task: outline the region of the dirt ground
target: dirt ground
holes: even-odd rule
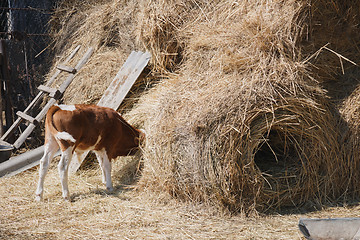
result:
[[[298,229],[297,225],[300,218],[356,217],[360,211],[360,206],[327,208],[325,210],[300,214],[283,214],[261,215],[249,217],[239,215],[231,216],[225,213],[220,213],[216,208],[197,204],[182,203],[169,197],[165,194],[146,191],[138,191],[127,188],[121,182],[123,178],[119,176],[121,164],[116,162],[113,168],[113,177],[116,190],[111,194],[106,192],[101,182],[100,170],[97,166],[70,177],[69,186],[72,198],[72,202],[64,202],[61,197],[61,188],[55,163],[53,163],[45,182],[44,202],[34,202],[34,197],[38,176],[37,169],[31,170],[14,177],[0,179],[0,239],[304,239]]]

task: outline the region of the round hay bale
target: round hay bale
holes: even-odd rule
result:
[[[328,95],[336,101],[341,101],[349,95],[349,88],[354,91],[353,84],[357,82],[353,80],[349,87],[349,82],[344,83],[344,77],[349,71],[352,72],[355,67],[353,63],[360,63],[360,57],[358,44],[360,40],[359,26],[360,24],[360,1],[349,1],[335,0],[330,2],[325,0],[319,1],[304,1],[303,15],[306,17],[303,23],[304,31],[302,35],[303,40],[301,44],[302,51],[304,56],[313,56],[311,60],[311,70],[312,74],[328,91]]]
[[[360,2],[335,0],[331,2],[322,0],[320,1],[310,1],[310,3],[304,10],[307,14],[306,24],[308,30],[308,34],[304,34],[304,40],[301,46],[303,53],[310,55],[315,52],[317,53],[312,56],[310,68],[313,75],[327,91],[327,95],[331,98],[331,102],[335,105],[333,113],[337,120],[336,126],[341,133],[341,137],[338,142],[342,149],[342,154],[341,171],[343,175],[338,187],[342,187],[344,190],[341,196],[346,199],[359,198],[359,188],[358,186],[360,158],[357,152],[359,147],[359,123],[360,121],[358,112],[359,104],[359,100],[358,96],[359,92],[358,84],[359,68],[355,64],[360,62],[360,53],[358,45],[360,38],[360,33],[359,29],[360,21],[359,17],[360,13]]]
[[[299,75],[295,74],[296,83],[292,82],[284,72],[278,72],[277,79],[283,78],[289,85],[274,86],[269,83],[261,86],[246,82],[248,76],[231,75],[208,78],[207,89],[194,89],[194,81],[186,82],[183,77],[173,85],[169,83],[158,87],[159,91],[148,96],[150,103],[143,103],[142,110],[147,107],[148,120],[144,122],[148,136],[145,151],[145,166],[142,181],[145,185],[161,186],[175,196],[191,200],[216,202],[235,211],[264,210],[269,207],[276,207],[293,205],[297,206],[311,199],[320,201],[337,192],[336,185],[338,178],[334,172],[340,166],[338,154],[339,149],[337,135],[332,116],[326,110],[326,103],[320,102],[314,94],[314,90],[298,84]],[[293,84],[297,84],[298,94],[291,94],[279,90]],[[259,74],[262,79],[269,77]],[[206,81],[202,77],[199,81]]]

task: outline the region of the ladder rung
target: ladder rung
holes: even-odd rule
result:
[[[58,89],[52,88],[42,85],[41,85],[37,88],[41,91],[49,93],[49,96],[56,99],[56,100],[60,99],[62,95],[60,91]]]
[[[31,116],[20,111],[19,111],[15,114],[22,118],[34,124],[37,124],[38,122],[36,119]]]
[[[43,85],[41,85],[37,87],[39,88],[38,89],[41,91],[49,93],[55,92],[57,89],[48,87]]]
[[[56,100],[60,99],[62,97],[62,93],[58,90],[56,90],[48,95],[50,96],[50,97],[55,99]]]
[[[68,72],[74,74],[75,74],[77,70],[74,68],[67,66],[59,64],[57,67],[57,69]]]

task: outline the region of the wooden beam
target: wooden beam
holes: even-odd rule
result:
[[[42,85],[41,85],[37,88],[41,91],[44,92],[49,93],[49,96],[56,99],[57,100],[61,98],[63,94],[58,90],[54,88],[52,88]]]
[[[10,95],[12,87],[10,84],[11,75],[10,75],[8,63],[8,59],[6,51],[6,41],[2,39],[1,41],[0,39],[0,53],[2,60],[1,69],[3,77],[3,80],[0,85],[1,87],[5,86],[4,89],[7,89],[3,92],[5,96],[1,96],[1,116],[1,136],[3,136],[3,127],[4,125],[2,119],[2,106],[5,106],[5,116],[6,126],[9,127],[13,122],[13,107],[11,101]],[[2,103],[4,100],[5,104]]]
[[[40,86],[39,84],[38,89],[43,92],[50,93],[54,92],[57,90],[55,88],[51,88],[47,86],[41,85]]]

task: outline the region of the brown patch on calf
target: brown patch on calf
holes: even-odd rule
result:
[[[110,108],[96,106],[96,105],[80,105],[75,105],[76,109],[72,111],[62,110],[56,105],[50,108],[46,120],[46,129],[49,129],[52,135],[54,136],[59,132],[64,132],[68,133],[76,140],[75,143],[64,140],[60,140],[60,148],[64,150],[75,144],[73,151],[79,150],[84,151],[92,147],[96,150],[106,149],[105,150],[110,160],[118,156],[123,156],[132,155],[138,150],[140,131],[127,123],[119,113]],[[99,136],[102,139],[97,143]]]

